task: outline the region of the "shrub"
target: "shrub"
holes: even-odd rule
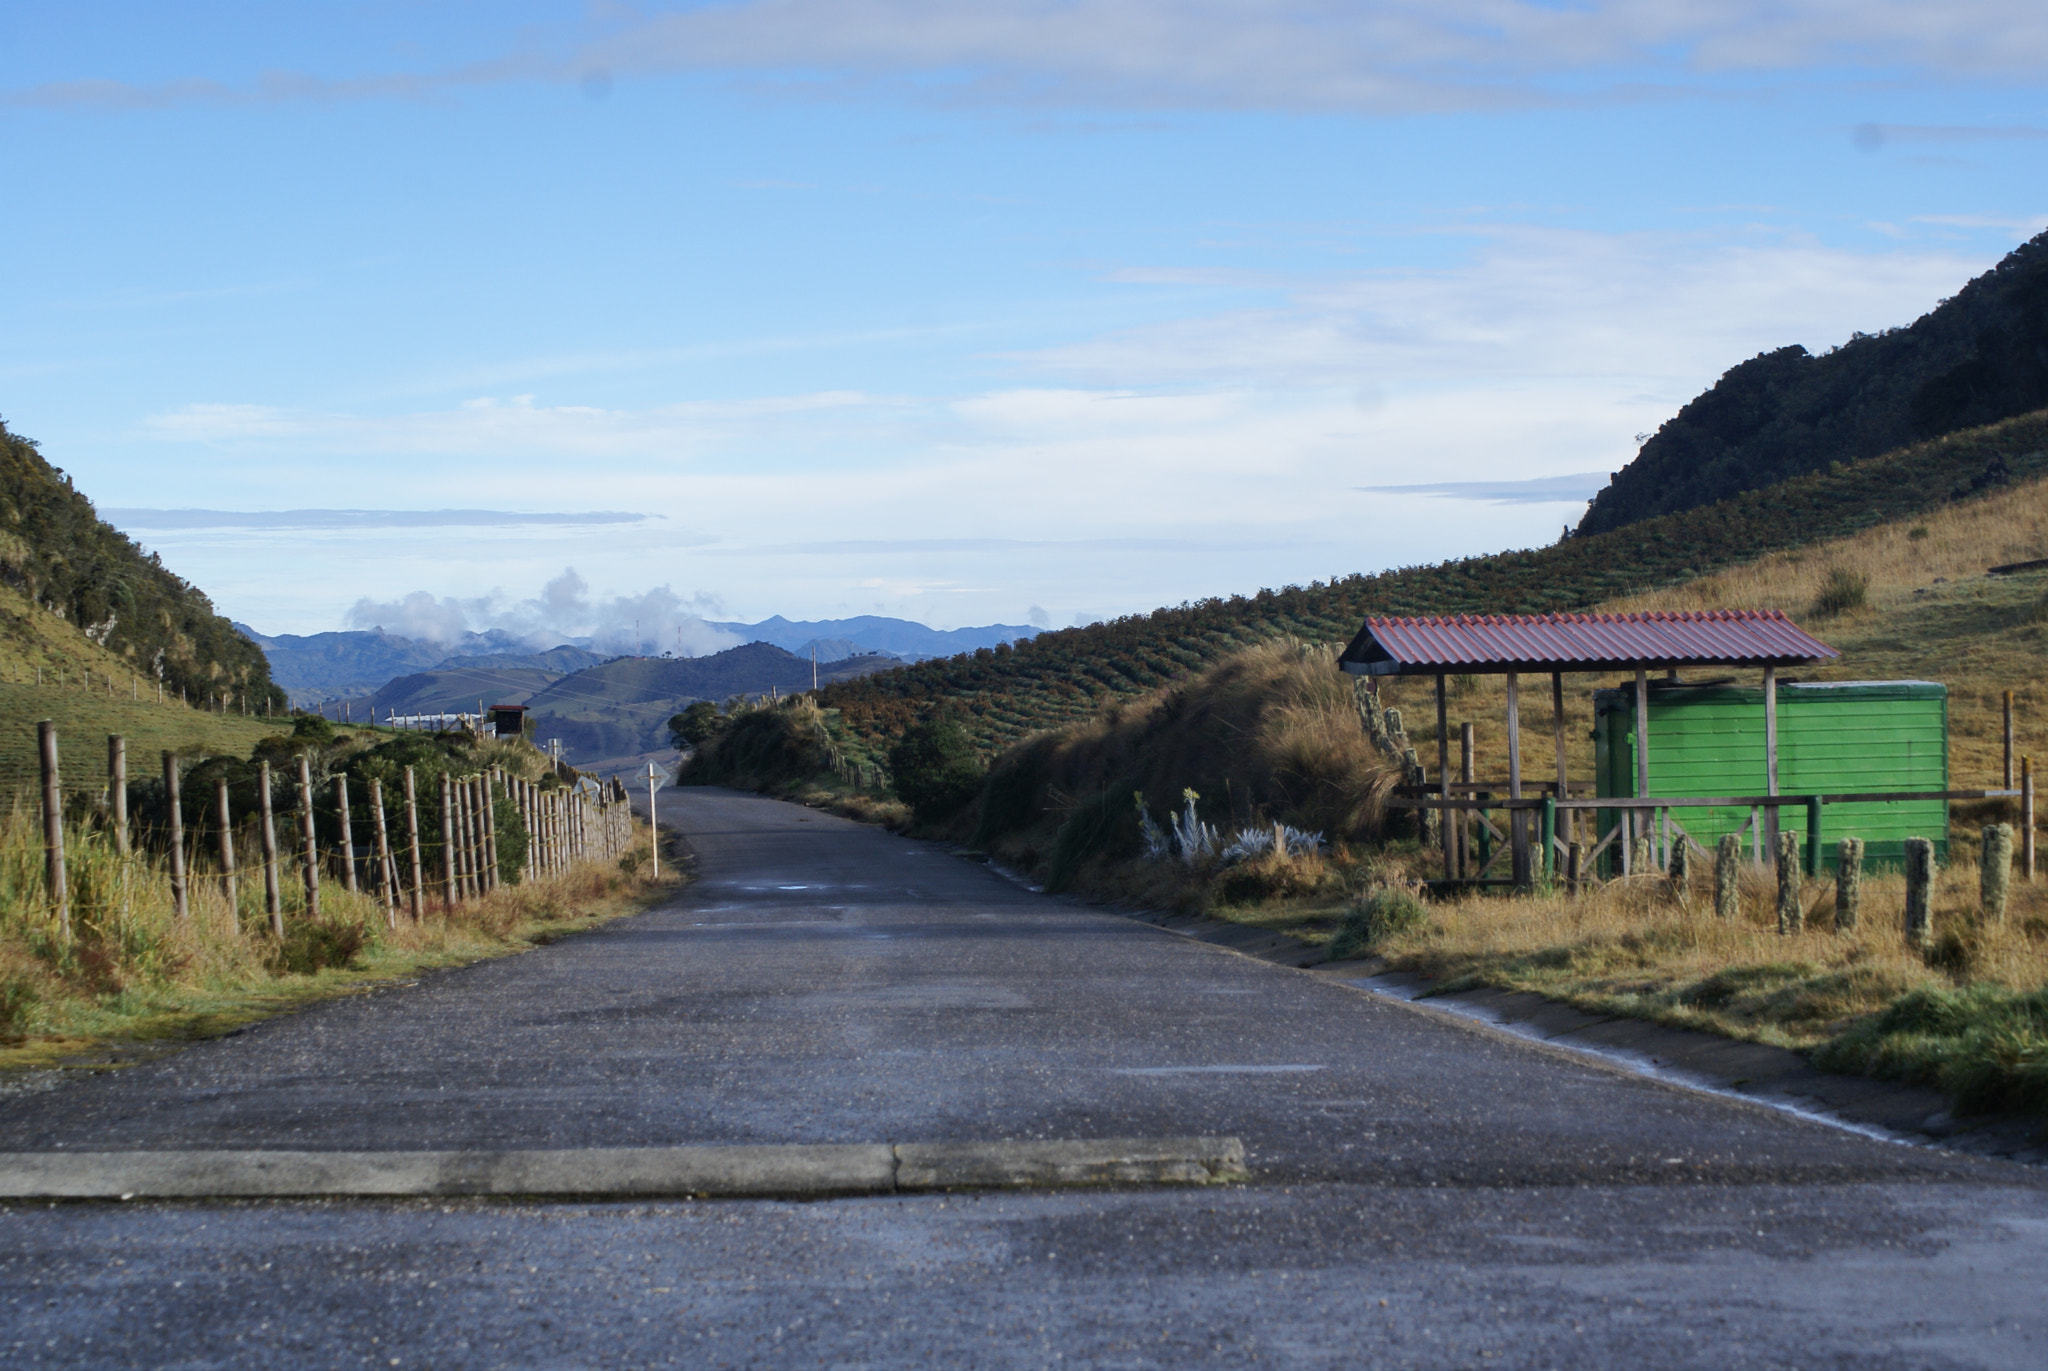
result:
[[[1868,579],[1864,574],[1839,566],[1830,569],[1813,604],[1812,613],[1817,617],[1831,617],[1861,608],[1867,603]]]
[[[1134,807],[1116,802],[1124,788],[1114,785],[1100,795],[1073,806],[1055,834],[1045,876],[1046,889],[1057,892],[1068,887],[1085,861],[1104,852],[1117,857],[1135,851],[1139,845],[1138,820]]]
[[[958,813],[975,795],[985,770],[963,728],[950,717],[943,716],[909,729],[888,753],[893,789],[923,823],[940,823]]]
[[[707,700],[698,700],[668,720],[667,726],[673,743],[679,750],[701,748],[725,728],[726,721],[716,704]]]
[[[1346,913],[1338,932],[1328,947],[1329,961],[1343,960],[1369,950],[1388,937],[1422,926],[1428,921],[1428,913],[1422,902],[1409,892],[1392,888],[1381,888],[1365,896]]]
[[[347,969],[375,940],[375,930],[365,923],[327,916],[318,920],[295,920],[287,924],[285,937],[276,954],[276,961],[283,972],[290,974],[314,974],[326,968]]]

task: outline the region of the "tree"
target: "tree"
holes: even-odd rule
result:
[[[910,805],[919,821],[931,823],[945,821],[967,805],[981,783],[985,768],[963,728],[951,717],[943,716],[910,728],[888,753],[893,787],[899,797]]]
[[[727,721],[721,714],[717,705],[707,700],[698,700],[668,720],[668,728],[673,745],[680,750],[692,750],[702,747],[721,732]]]

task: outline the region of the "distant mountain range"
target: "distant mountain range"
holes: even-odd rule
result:
[[[429,710],[443,706],[430,702],[468,700],[472,710],[478,695],[492,695],[494,679],[500,694],[490,703],[518,703],[544,683],[522,673],[539,672],[552,678],[596,665],[608,657],[591,651],[589,639],[574,639],[543,651],[505,630],[468,633],[450,644],[411,639],[378,629],[338,631],[307,635],[265,635],[239,622],[233,626],[265,652],[273,679],[287,691],[294,705],[308,709],[334,701],[379,698],[405,678],[441,672],[457,673],[448,679],[417,682],[393,697]],[[757,623],[723,622],[711,625],[750,643],[767,643],[806,661],[835,662],[877,653],[910,663],[1026,639],[1039,631],[1029,626],[1003,624],[941,631],[911,621],[875,616],[802,623],[777,616]]]
[[[790,621],[778,615],[755,623],[719,622],[710,625],[734,633],[745,641],[769,643],[808,659],[815,642],[821,660],[829,660],[832,648],[847,648],[864,653],[884,652],[910,663],[1031,638],[1041,630],[1030,626],[1000,624],[940,631],[912,621],[876,616],[820,621]]]

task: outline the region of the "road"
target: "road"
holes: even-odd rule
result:
[[[665,791],[663,809],[696,850],[698,879],[671,905],[532,952],[312,1010],[152,1063],[0,1101],[0,1149],[605,1147],[702,1143],[905,1142],[1224,1134],[1244,1139],[1252,1180],[1217,1188],[595,1204],[428,1200],[14,1205],[0,1212],[0,1359],[10,1366],[989,1366],[2040,1367],[2048,1364],[2048,1180],[2038,1170],[1869,1139],[1748,1103],[1686,1090],[1043,895],[939,850],[797,807],[717,791]]]

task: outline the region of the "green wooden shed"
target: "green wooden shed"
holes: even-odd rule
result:
[[[1787,795],[1949,790],[1947,694],[1945,685],[1921,681],[1778,683],[1778,792]],[[1727,682],[1693,683],[1654,679],[1648,682],[1649,793],[1658,797],[1755,796],[1765,773],[1765,690]],[[1839,838],[1863,838],[1866,864],[1898,866],[1907,836],[1933,839],[1939,861],[1947,858],[1948,803],[1944,800],[1827,804],[1822,812],[1821,861],[1832,867]],[[1636,685],[1595,691],[1596,796],[1635,797],[1638,793]],[[1669,812],[1701,846],[1712,849],[1723,834],[1741,832],[1752,823],[1748,807],[1675,808]],[[1806,807],[1788,804],[1778,821],[1808,846]],[[1620,823],[1621,810],[1600,810],[1597,827],[1603,836]]]

